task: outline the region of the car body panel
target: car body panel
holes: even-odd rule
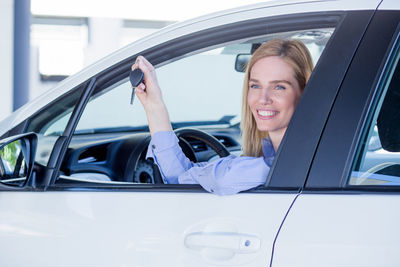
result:
[[[281,230],[274,249],[274,257],[272,266],[276,267],[283,266],[341,266],[345,267],[364,266],[398,266],[400,261],[399,248],[400,230],[398,226],[400,222],[400,213],[394,212],[400,203],[399,195],[387,195],[373,194],[369,195],[359,194],[326,194],[303,194],[298,197],[287,218]]]
[[[66,191],[62,192],[22,193],[17,195],[13,192],[1,192],[0,197],[0,247],[2,251],[1,265],[38,266],[67,266],[246,266],[265,266],[269,264],[275,234],[296,194],[244,194],[222,197],[206,193],[148,193],[127,191],[103,192],[79,192]],[[205,235],[209,233],[214,235],[204,242],[196,241],[191,244],[187,239],[189,235],[198,233]],[[254,243],[254,251],[240,250],[240,244],[248,240],[247,236],[253,237],[249,241]],[[219,237],[233,237],[243,234],[245,239],[231,239],[219,241]]]
[[[398,5],[399,5],[398,1],[394,0],[385,0],[384,2],[383,0],[378,9],[381,10],[398,10]]]

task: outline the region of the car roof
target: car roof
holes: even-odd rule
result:
[[[237,22],[250,19],[254,19],[272,16],[301,13],[328,11],[361,10],[375,10],[380,0],[351,1],[345,0],[310,0],[306,1],[296,0],[289,0],[283,1],[279,0],[253,4],[213,13],[170,25],[156,32],[138,40],[126,46],[90,65],[79,72],[67,78],[40,96],[24,105],[0,123],[0,135],[3,135],[6,131],[15,126],[38,111],[38,110],[70,90],[81,84],[100,72],[131,56],[139,53],[158,44],[192,33],[213,27]]]

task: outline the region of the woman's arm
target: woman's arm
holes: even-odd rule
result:
[[[146,113],[147,118],[151,135],[157,132],[162,131],[168,131],[172,130],[172,128],[167,108],[163,100],[161,90],[158,83],[155,71],[154,66],[143,57],[139,56],[136,61],[132,66],[132,70],[138,68],[142,70],[144,74],[144,83],[141,83],[136,89],[136,94],[143,106]]]
[[[265,162],[263,157],[236,157],[232,155],[227,157],[218,159],[209,163],[205,166],[194,166],[179,176],[177,181],[181,184],[200,184],[206,191],[219,195],[229,195],[254,188],[265,183],[270,169]]]
[[[136,94],[144,107],[146,114],[152,139],[148,148],[148,152],[146,157],[151,157],[159,167],[164,183],[178,183],[178,176],[195,165],[185,156],[178,144],[178,140],[173,131],[167,109],[163,100],[161,90],[158,84],[154,66],[143,57],[139,56],[133,65],[132,70],[138,68],[142,70],[144,74],[144,83],[141,83],[136,89]]]
[[[146,158],[153,158],[155,162],[159,167],[164,183],[169,184],[177,184],[179,176],[191,168],[195,166],[203,166],[207,164],[207,162],[197,163],[193,163],[186,157],[178,143],[178,139],[173,131],[159,131],[153,135],[150,143],[148,147]]]
[[[233,155],[210,162],[193,163],[185,156],[178,144],[178,140],[173,131],[166,132],[157,132],[153,137],[149,146],[147,157],[152,157],[160,168],[161,174],[165,183],[172,184],[199,184],[207,191],[220,195],[227,195],[250,189],[256,187],[265,183],[270,168],[267,165],[263,157],[237,157]]]

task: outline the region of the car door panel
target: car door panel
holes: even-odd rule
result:
[[[400,214],[395,211],[400,204],[400,198],[396,195],[328,194],[303,194],[298,197],[283,225],[276,242],[272,267],[287,266],[339,266],[343,267],[366,266],[399,266],[400,259],[399,248],[400,230],[398,226],[400,222]]]
[[[221,197],[206,193],[126,192],[80,192],[66,191],[41,193],[27,192],[17,194],[13,192],[3,192],[0,196],[0,248],[2,252],[2,263],[12,263],[16,266],[53,266],[56,261],[58,266],[223,266],[265,266],[269,264],[273,241],[283,219],[296,194],[267,193],[263,194],[243,194]]]

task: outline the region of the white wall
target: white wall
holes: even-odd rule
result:
[[[120,48],[121,30],[122,32],[123,22],[121,19],[113,18],[99,18],[93,17],[89,19],[89,41],[88,45],[85,50],[84,57],[84,65],[86,66],[100,59],[114,51]]]
[[[80,30],[68,28],[72,25],[62,25],[63,29],[56,23],[57,17],[52,17],[49,21],[56,24],[43,24],[45,28],[39,27],[33,23],[31,30],[30,91],[29,98],[31,100],[46,92],[55,86],[59,82],[49,81],[44,81],[40,79],[40,64],[46,65],[46,71],[42,74],[51,75],[72,75],[79,71],[83,68],[104,57],[125,45],[155,31],[170,22],[134,21],[126,26],[127,21],[117,18],[105,18],[91,17],[87,18],[88,21],[87,30],[85,26]],[[47,53],[47,57],[43,57],[43,52]]]
[[[12,112],[13,94],[13,30],[14,0],[0,0],[0,31],[2,38],[0,38],[0,57],[1,61],[0,68],[1,93],[0,116],[0,120],[4,119],[7,116]]]

